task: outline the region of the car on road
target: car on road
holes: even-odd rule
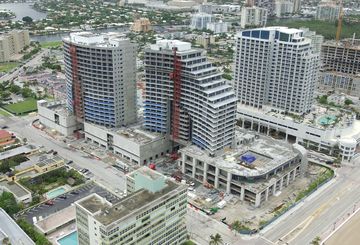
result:
[[[9,126],[5,125],[0,128],[2,129],[7,129],[8,127]]]
[[[59,198],[63,199],[67,199],[67,196],[59,196]]]
[[[73,192],[70,192],[70,194],[76,195],[80,194],[79,193],[75,191],[71,191]]]
[[[68,165],[74,162],[71,160],[66,163]]]

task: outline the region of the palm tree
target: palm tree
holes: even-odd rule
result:
[[[236,231],[240,231],[242,227],[242,225],[240,221],[237,220],[235,221],[231,224],[231,229]]]
[[[209,245],[218,245],[222,243],[223,243],[223,241],[221,235],[218,233],[214,234],[216,235],[212,235],[211,234],[210,239]]]

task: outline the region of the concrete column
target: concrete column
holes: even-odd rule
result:
[[[270,188],[269,186],[266,190],[265,195],[265,201],[268,201],[269,195],[269,188]]]
[[[208,165],[205,161],[204,163],[204,167],[203,178],[203,182],[206,182],[207,181],[207,177]]]
[[[244,128],[245,124],[245,119],[243,119],[242,122],[242,128]]]
[[[285,139],[287,143],[288,140],[288,135],[285,131],[286,136]]]
[[[277,194],[276,193],[276,181],[275,184],[273,185],[273,189],[272,192],[273,190],[273,195]]]
[[[293,172],[293,182],[295,180],[296,176],[296,170],[297,172],[296,167]]]
[[[220,168],[216,167],[215,172],[215,182],[214,185],[215,183],[214,187],[216,188],[219,188],[219,169]]]
[[[253,130],[253,126],[254,122],[252,119],[251,124],[251,130]]]
[[[183,163],[182,168],[182,173],[185,173],[185,165],[186,167],[185,158],[186,160],[185,154],[182,154],[182,165]]]
[[[270,130],[270,128],[268,124],[267,126],[267,136],[269,136]]]
[[[260,133],[261,124],[259,122],[258,125],[258,133]]]
[[[226,193],[230,194],[231,192],[231,183],[232,175],[229,171],[227,174],[227,182],[226,189]]]
[[[244,201],[245,191],[244,187],[241,187],[241,189],[240,200],[243,201],[243,199]]]
[[[288,186],[290,182],[291,174],[291,173],[290,171],[287,175],[287,181],[286,186]]]
[[[281,176],[280,182],[280,186],[279,190],[281,191],[283,187],[284,175],[282,178]]]
[[[259,194],[256,194],[255,203],[255,207],[259,207],[260,205],[261,197],[261,193],[257,193]]]
[[[196,168],[196,160],[194,157],[193,159],[192,174],[192,178],[195,178]]]
[[[322,150],[321,149],[321,143],[319,143],[318,147],[318,151]]]

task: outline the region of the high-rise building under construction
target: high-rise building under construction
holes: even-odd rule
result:
[[[65,74],[66,78],[68,109],[76,115],[78,121],[83,121],[107,127],[115,127],[124,126],[136,122],[136,59],[136,46],[123,36],[116,34],[98,34],[86,32],[71,33],[70,36],[63,39],[64,45]]]
[[[236,99],[231,87],[222,77],[222,74],[209,62],[201,49],[192,48],[190,43],[173,40],[162,40],[146,49],[144,58],[146,83],[146,92],[144,118],[144,125],[148,130],[165,133],[169,134],[175,142],[191,142],[210,154],[215,154],[223,149],[232,145],[234,136],[235,121]]]

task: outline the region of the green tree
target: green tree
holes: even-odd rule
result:
[[[16,94],[20,93],[21,89],[21,87],[13,83],[12,83],[9,88],[9,90],[11,93],[15,93]]]
[[[324,95],[319,98],[319,103],[322,104],[327,104],[327,95]]]
[[[30,24],[34,21],[33,20],[30,16],[26,16],[22,18],[22,22],[23,20],[26,24]]]
[[[13,194],[9,192],[4,191],[0,196],[0,207],[2,208],[11,216],[19,211],[20,211],[20,207],[17,203],[15,198]]]
[[[27,87],[23,87],[21,93],[22,97],[27,98],[31,98],[29,97],[34,98],[36,97],[36,96],[34,92],[29,88]]]
[[[345,99],[345,102],[344,100],[345,105],[348,105],[353,104],[353,101],[349,99]]]
[[[316,237],[315,237],[311,243],[313,245],[319,245],[321,240],[322,239],[318,236]]]
[[[218,233],[214,234],[216,235],[212,235],[211,234],[210,239],[209,245],[218,245],[223,243],[223,240],[220,234]]]
[[[37,245],[51,245],[51,244],[44,235],[36,231],[33,226],[23,219],[21,219],[17,221],[18,224],[24,231],[36,244]]]

